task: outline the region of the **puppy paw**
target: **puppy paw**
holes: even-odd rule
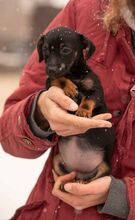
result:
[[[85,97],[83,97],[77,111],[76,110],[76,115],[82,117],[91,118],[93,113],[93,111],[95,107],[95,101],[92,100]]]
[[[66,95],[72,98],[76,97],[78,94],[78,90],[77,86],[73,83],[71,82],[73,81],[67,80],[66,83],[65,87],[63,88],[65,95]]]
[[[75,114],[80,117],[82,117],[91,118],[92,116],[92,111],[85,109],[81,107],[79,107]]]

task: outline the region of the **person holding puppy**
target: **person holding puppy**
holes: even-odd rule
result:
[[[69,27],[81,33],[91,40],[96,45],[96,50],[92,57],[87,61],[92,69],[99,77],[102,83],[104,89],[105,99],[110,113],[95,116],[90,119],[86,118],[82,118],[68,113],[67,110],[76,111],[78,107],[76,103],[70,98],[66,96],[60,88],[52,87],[45,92],[44,86],[46,77],[44,71],[44,64],[38,62],[38,57],[37,50],[35,50],[25,67],[21,78],[19,87],[8,99],[5,104],[5,109],[0,121],[0,140],[4,150],[9,153],[16,156],[26,158],[34,158],[38,157],[45,152],[48,148],[52,148],[50,155],[42,172],[38,181],[30,195],[26,205],[17,210],[13,218],[20,220],[27,219],[40,220],[45,219],[49,220],[56,219],[60,220],[64,219],[92,219],[96,220],[103,219],[122,219],[135,220],[135,165],[134,161],[135,147],[135,60],[134,52],[135,48],[135,0],[70,0],[66,7],[62,10],[45,31],[46,32],[60,25]],[[112,122],[115,127],[116,133],[116,142],[112,160],[112,176],[106,176],[93,181],[87,184],[69,183],[76,176],[75,172],[59,177],[52,169],[52,158],[57,152],[57,145],[59,136],[66,136],[80,134],[86,132],[89,128],[107,127],[111,127],[111,123],[107,120],[112,117]],[[66,192],[62,192],[59,188],[61,183],[66,183],[64,186]]]

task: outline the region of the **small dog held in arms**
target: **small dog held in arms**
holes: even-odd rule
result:
[[[95,73],[90,69],[86,63],[86,60],[95,52],[95,47],[91,41],[81,34],[76,32],[69,28],[61,26],[50,31],[39,39],[37,47],[39,56],[39,62],[45,61],[46,65],[46,72],[48,77],[46,83],[46,87],[47,89],[52,86],[56,86],[62,89],[66,95],[70,97],[78,103],[78,110],[74,113],[78,116],[90,118],[98,114],[104,113],[108,112],[104,99],[103,90],[99,79]],[[86,183],[110,173],[111,167],[110,165],[112,152],[114,144],[114,133],[113,128],[98,128],[94,129],[89,129],[86,133],[82,134],[65,137],[61,137],[59,141],[59,153],[53,158],[53,167],[57,175],[63,175],[75,170],[76,172],[76,177],[74,181],[77,181],[82,183]]]

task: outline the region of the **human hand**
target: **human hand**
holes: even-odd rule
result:
[[[55,131],[58,135],[63,136],[67,136],[79,134],[84,133],[89,129],[91,128],[104,127],[110,127],[112,126],[110,122],[106,120],[111,119],[111,114],[109,113],[101,114],[93,117],[89,119],[89,118],[78,117],[78,116],[68,113],[67,110],[74,111],[78,110],[78,106],[72,99],[65,95],[62,89],[52,86],[54,87],[50,87],[48,91],[43,91],[39,97],[37,104],[42,114],[49,123],[50,124],[50,128]]]
[[[62,176],[58,177],[53,170],[53,174],[55,181],[55,183],[52,192],[52,194],[60,199],[74,208],[78,210],[82,210],[86,208],[101,204],[105,202],[107,197],[111,182],[111,177],[109,176],[103,177],[95,180],[87,184],[75,183],[71,183],[71,182],[75,177],[75,172]],[[67,192],[62,192],[60,189],[60,185],[63,184],[64,184],[64,188],[66,191]]]

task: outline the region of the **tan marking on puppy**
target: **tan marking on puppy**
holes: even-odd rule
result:
[[[82,81],[83,86],[84,84],[85,89],[89,89],[88,90],[94,87],[93,86],[94,83],[92,79],[87,79],[87,78],[83,80]]]
[[[60,154],[58,154],[54,156],[53,161],[53,168],[57,175],[60,176],[64,175],[66,173],[63,173],[59,166],[59,164],[63,162],[62,158],[61,158]]]
[[[83,97],[83,99],[82,99],[80,104],[76,113],[77,116],[90,118],[91,116],[92,118],[92,114],[94,109],[96,105],[96,104],[93,100],[87,99],[85,98],[87,97]]]
[[[92,181],[103,176],[107,173],[108,173],[110,169],[106,162],[103,161],[98,167],[98,171],[95,177],[94,177],[90,180]]]
[[[76,85],[70,80],[64,77],[61,77],[52,81],[51,86],[55,86],[60,88],[63,89],[63,90],[65,94],[66,95],[72,98],[76,97],[78,93],[78,89]]]

